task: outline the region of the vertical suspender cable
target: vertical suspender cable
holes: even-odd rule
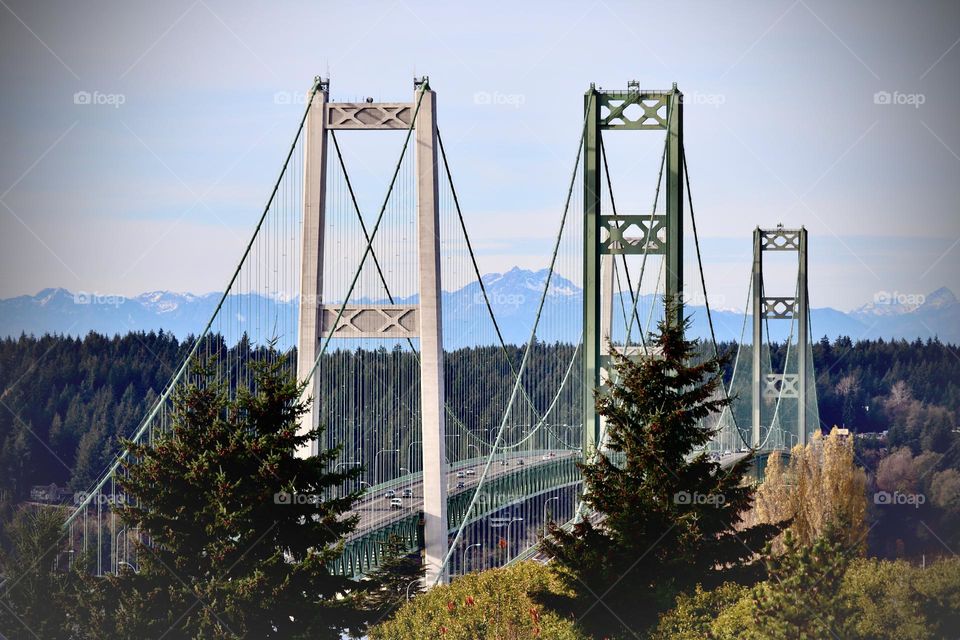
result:
[[[446,569],[461,537],[480,495],[480,491],[485,481],[502,437],[510,411],[517,396],[518,390],[522,383],[522,377],[536,338],[536,332],[549,290],[568,213],[570,201],[583,148],[587,124],[587,116],[585,116],[581,135],[574,164],[574,168],[569,187],[558,233],[555,241],[548,272],[544,286],[544,291],[539,303],[538,309],[531,332],[509,400],[507,410],[504,414],[495,440],[470,502],[437,576],[438,583]]]

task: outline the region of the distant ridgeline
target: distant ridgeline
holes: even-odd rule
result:
[[[0,412],[0,490],[19,500],[29,498],[33,486],[56,484],[78,490],[86,490],[119,450],[119,438],[132,434],[192,345],[168,333],[130,333],[109,338],[94,334],[79,338],[44,336],[0,340],[0,391],[5,409]],[[946,407],[955,423],[960,404],[960,360],[950,347],[934,341],[865,341],[854,343],[845,338],[832,342],[824,340],[813,345],[822,425],[844,425],[856,431],[881,431],[895,426],[885,408],[894,385],[902,381],[915,401]],[[449,399],[453,412],[479,411],[482,424],[496,425],[499,394],[508,394],[514,378],[499,346],[448,350],[446,375],[450,387],[469,390]],[[410,399],[418,398],[412,387],[417,383],[417,364],[410,351],[397,348],[372,351],[330,352],[320,366],[329,370],[342,370],[345,362],[375,385],[387,378],[411,387]],[[331,390],[317,394],[327,420],[352,421],[355,440],[359,438],[367,421],[389,418],[398,424],[398,441],[389,445],[398,449],[410,445],[407,426],[416,418],[414,406],[361,407],[325,400],[338,395]],[[524,380],[526,392],[542,413],[565,373],[560,363],[569,362],[575,348],[569,343],[536,343],[531,369],[539,373]],[[262,353],[245,342],[225,350],[221,338],[212,335],[208,344],[220,348],[230,362],[253,358]],[[563,396],[553,415],[577,415],[576,394]],[[782,347],[771,352],[775,369],[784,356]],[[521,347],[509,347],[512,361],[519,362]],[[334,377],[323,376],[325,386],[338,384]],[[721,351],[731,351],[735,345],[721,342]],[[51,495],[45,488],[35,495]],[[409,375],[385,375],[407,371]]]
[[[47,288],[36,295],[0,300],[0,336],[59,334],[82,336],[91,331],[109,335],[140,331],[168,331],[182,339],[201,330],[214,310],[221,293],[198,295],[156,291],[129,298]],[[902,296],[897,293],[878,292],[876,301],[850,313],[824,308],[811,310],[812,337],[858,336],[866,339],[917,338],[938,337],[941,341],[960,345],[960,304],[950,290],[943,288],[926,296]],[[505,273],[484,275],[484,283],[507,342],[522,344],[527,340],[547,272],[515,268]],[[449,349],[492,342],[487,333],[473,331],[477,317],[486,312],[479,284],[475,282],[443,294],[445,344]],[[555,275],[545,304],[544,321],[537,335],[541,342],[578,342],[580,326],[571,324],[582,306],[582,290],[570,281]],[[744,313],[711,303],[718,341],[738,341],[743,330]],[[298,301],[246,294],[253,298],[266,317],[296,317]],[[692,332],[698,337],[710,336],[704,305],[693,299],[685,309],[693,319]],[[259,329],[250,328],[251,339],[257,343],[274,336],[281,347],[293,345],[296,336],[255,335]],[[789,323],[771,323],[771,340],[784,341],[789,333]],[[624,315],[615,302],[614,333],[623,332]],[[642,311],[651,307],[652,296],[642,296],[638,304],[645,325],[648,319]],[[399,305],[416,301],[416,296],[396,299]],[[623,293],[628,316],[631,308],[629,292]],[[226,336],[234,342],[240,336]],[[744,336],[749,340],[749,325]]]

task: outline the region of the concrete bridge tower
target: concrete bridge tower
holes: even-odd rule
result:
[[[420,351],[425,555],[427,585],[448,577],[439,575],[448,547],[445,442],[445,416],[444,363],[442,339],[436,96],[425,77],[415,81],[414,101],[409,103],[330,103],[328,81],[316,78],[318,85],[305,121],[301,284],[298,348],[298,376],[302,381],[310,375],[320,348],[328,336],[346,338],[419,338]],[[333,130],[408,130],[414,128],[417,228],[419,263],[418,281],[419,303],[412,305],[373,304],[348,304],[338,318],[339,304],[324,305],[323,271],[327,154],[327,132]],[[315,404],[303,419],[302,430],[317,425],[318,414]],[[297,453],[304,456],[316,455],[315,441],[309,449]],[[316,398],[318,389],[312,388],[306,391]]]

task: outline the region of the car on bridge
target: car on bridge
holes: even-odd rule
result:
[[[413,490],[410,488],[405,488],[402,493],[402,497],[407,498],[412,498],[413,496]]]
[[[394,509],[398,509],[403,507],[403,502],[401,498],[392,498],[390,502],[390,506]]]
[[[391,489],[385,492],[384,495],[385,498],[395,498],[396,496],[396,491]]]

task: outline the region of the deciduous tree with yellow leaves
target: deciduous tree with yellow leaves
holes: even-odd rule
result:
[[[748,522],[765,523],[791,521],[792,534],[802,546],[810,544],[822,534],[829,523],[841,521],[847,524],[844,535],[847,548],[863,550],[866,540],[866,473],[855,464],[853,439],[834,428],[826,438],[817,432],[806,446],[795,446],[787,459],[778,452],[772,453],[767,464],[764,481],[757,490],[755,506]]]

